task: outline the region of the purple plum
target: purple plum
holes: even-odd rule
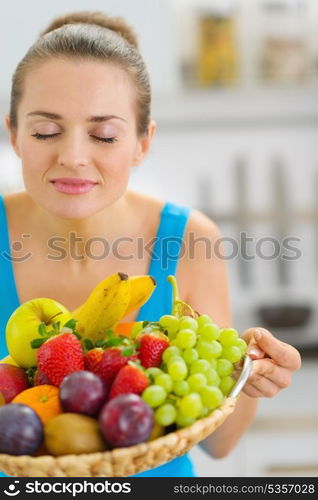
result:
[[[0,407],[0,453],[4,453],[14,455],[25,455],[32,454],[38,450],[43,440],[43,425],[40,419],[33,409],[26,405],[18,403],[11,403]]]
[[[84,370],[74,372],[66,377],[65,377],[60,387],[60,398],[61,404],[65,412],[78,413],[93,416],[97,414],[102,405],[105,401],[107,396],[107,389],[100,377],[91,372]]]
[[[147,440],[152,432],[154,424],[154,414],[152,409],[138,395],[131,393],[126,393],[118,396],[106,403],[101,410],[99,417],[99,424],[104,437],[108,443],[114,447],[121,447],[134,445]]]

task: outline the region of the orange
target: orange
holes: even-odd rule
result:
[[[115,333],[128,337],[130,337],[130,333],[133,326],[134,326],[135,322],[121,322],[123,323],[119,323],[115,328]]]
[[[63,412],[60,402],[59,395],[59,388],[49,385],[38,385],[25,390],[18,394],[12,401],[12,403],[19,403],[24,404],[32,408],[38,415],[45,425],[49,420]]]
[[[5,402],[5,400],[3,394],[0,392],[0,406],[7,404]]]

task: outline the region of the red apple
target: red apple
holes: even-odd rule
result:
[[[0,391],[4,398],[6,403],[10,403],[13,398],[21,392],[30,387],[29,381],[25,371],[23,368],[4,363],[0,365]]]

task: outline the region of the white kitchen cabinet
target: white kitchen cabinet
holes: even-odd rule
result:
[[[279,259],[268,260],[255,256],[253,260],[247,262],[235,255],[231,258],[231,245],[227,244],[227,259],[233,302],[237,303],[239,328],[243,327],[252,319],[246,310],[257,300],[298,300],[310,303],[317,298],[318,267],[317,263],[318,247],[317,233],[318,211],[316,189],[318,177],[318,150],[317,146],[318,106],[317,92],[260,90],[253,92],[221,92],[186,94],[167,100],[154,100],[153,117],[159,123],[151,152],[145,162],[134,170],[130,183],[130,187],[145,193],[203,210],[220,225],[222,236],[234,238],[238,241],[239,233],[245,230],[253,240],[250,253],[254,254],[257,241],[266,236],[277,238],[282,246],[282,236],[277,233],[277,220],[282,209],[277,191],[276,175],[278,163],[282,166],[284,188],[286,197],[285,213],[286,217],[285,235],[296,238],[295,246],[302,255],[286,264],[288,270],[287,283],[281,283],[281,268]],[[245,170],[245,192],[240,194],[238,187],[241,182],[238,169],[242,163]],[[243,209],[245,214],[243,221],[240,213]]]

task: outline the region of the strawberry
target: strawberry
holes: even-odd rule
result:
[[[103,354],[100,362],[98,370],[98,374],[102,379],[106,385],[110,385],[113,381],[119,371],[128,361],[137,359],[137,354],[130,354],[133,349],[121,346],[117,346],[106,349]]]
[[[102,348],[96,348],[89,350],[84,356],[84,362],[85,370],[91,371],[93,373],[97,375],[100,375],[99,370],[100,364],[104,351]]]
[[[143,334],[138,338],[139,346],[139,358],[141,363],[143,367],[147,368],[152,367],[157,367],[161,365],[162,359],[162,353],[170,344],[167,336],[160,332],[151,332]]]
[[[59,386],[64,378],[66,376],[75,371],[84,369],[84,358],[81,343],[73,333],[62,333],[52,337],[42,344],[37,353],[38,365],[39,369],[48,377],[52,385]]]
[[[130,362],[119,370],[112,384],[109,396],[109,400],[119,395],[129,393],[141,394],[145,388],[149,385],[149,380],[143,369],[136,364],[131,362]]]
[[[43,385],[52,385],[51,382],[47,376],[38,368],[35,373],[34,380],[34,386]]]

